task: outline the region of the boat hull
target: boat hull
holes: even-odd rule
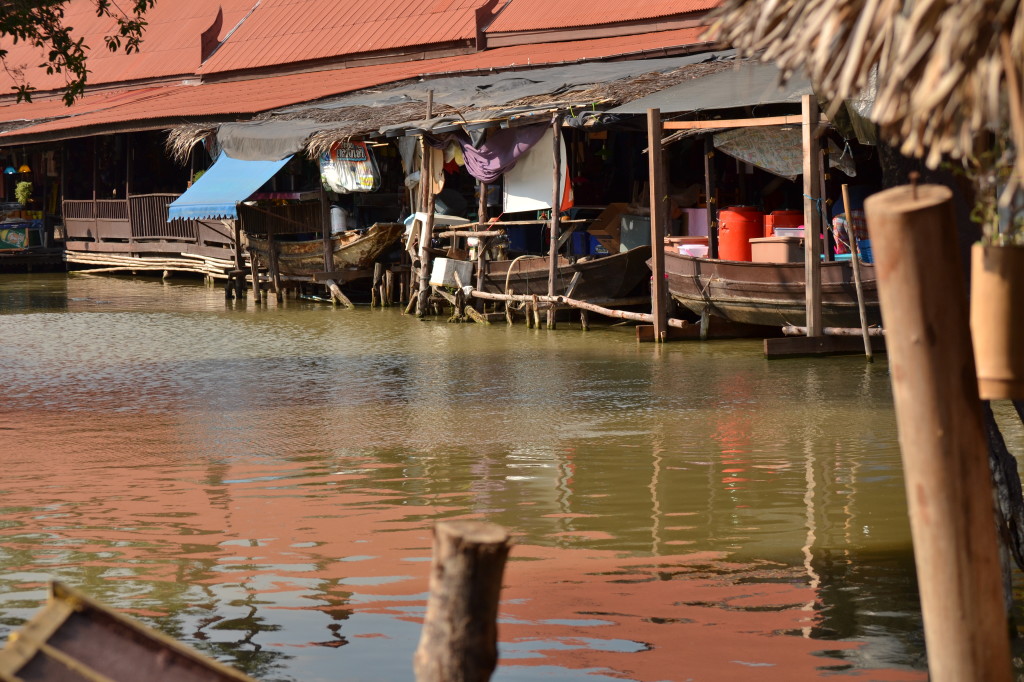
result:
[[[332,261],[334,270],[353,268],[367,268],[403,235],[406,227],[400,223],[376,223],[363,233],[352,231],[332,235]],[[311,276],[325,271],[323,239],[298,241],[275,241],[279,274],[286,276]],[[249,237],[249,246],[264,262],[268,262],[269,250],[268,240]]]
[[[646,262],[650,257],[650,247],[642,246],[618,254],[572,263],[564,257],[559,258],[556,272],[555,295],[564,295],[577,274],[579,278],[571,293],[572,298],[583,300],[612,300],[628,297],[639,284],[651,276]],[[487,263],[483,284],[483,290],[490,293],[506,293],[506,287],[517,294],[548,295],[549,260],[546,256],[505,261],[492,261]]]
[[[805,269],[803,263],[759,263],[705,259],[683,255],[666,250],[665,267],[669,292],[673,299],[696,314],[709,313],[734,322],[772,326],[806,326],[806,304]],[[835,327],[860,327],[860,321],[851,263],[847,261],[821,263],[822,326]],[[869,324],[876,325],[881,323],[874,269],[871,264],[861,264],[862,287]]]

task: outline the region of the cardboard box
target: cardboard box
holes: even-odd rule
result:
[[[796,237],[777,237],[755,238],[749,240],[751,246],[752,262],[771,263],[803,262],[804,258],[804,239]]]

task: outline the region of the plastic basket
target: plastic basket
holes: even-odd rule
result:
[[[873,262],[873,255],[870,239],[856,241],[858,245],[858,250],[860,254],[860,260],[865,263],[872,264]]]

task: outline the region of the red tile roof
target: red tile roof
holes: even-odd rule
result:
[[[245,15],[255,0],[219,0],[215,3],[204,0],[174,0],[170,2],[159,2],[145,15],[148,24],[139,53],[130,55],[120,52],[112,53],[106,49],[104,37],[114,31],[114,21],[96,17],[95,0],[72,0],[67,7],[64,25],[74,27],[73,35],[84,39],[91,48],[88,52],[89,84],[102,84],[194,74],[201,62],[201,34],[213,26],[218,14],[218,7],[224,8],[220,38]],[[0,42],[8,51],[7,64],[14,67],[23,67],[29,84],[41,91],[62,88],[66,82],[64,74],[48,74],[39,65],[46,61],[45,52],[24,42],[13,44],[6,38]],[[0,69],[0,95],[16,83],[9,74]]]
[[[102,93],[87,96],[69,109],[63,109],[57,101],[38,102],[0,107],[0,121],[38,120],[60,115],[65,116],[0,134],[0,139],[67,131],[69,137],[85,134],[81,128],[150,121],[154,126],[171,125],[170,120],[183,123],[197,117],[246,115],[430,74],[440,74],[570,62],[650,51],[655,56],[665,49],[700,44],[703,29],[681,29],[642,35],[539,45],[516,46],[444,58],[359,67],[199,85],[170,85],[118,93]]]
[[[487,33],[513,32],[548,29],[582,27],[645,20],[707,10],[719,5],[721,0],[647,0],[623,3],[619,0],[590,0],[586,2],[568,3],[553,2],[549,0],[511,0],[487,28]]]
[[[378,0],[374,2],[339,2],[335,0],[262,0],[238,26],[228,40],[199,70],[204,74],[257,68],[368,52],[475,39],[477,31],[475,11],[490,0]]]

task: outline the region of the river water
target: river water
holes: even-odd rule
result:
[[[419,321],[394,309],[339,310],[318,302],[225,302],[222,291],[196,283],[79,275],[0,275],[0,445],[0,638],[22,625],[44,602],[48,580],[61,580],[261,680],[409,681],[425,603],[433,522],[442,519],[483,519],[505,525],[515,537],[501,602],[499,681],[808,680],[847,674],[873,680],[925,680],[925,656],[886,361],[843,358],[765,361],[758,340],[638,345],[629,325],[546,330]]]

